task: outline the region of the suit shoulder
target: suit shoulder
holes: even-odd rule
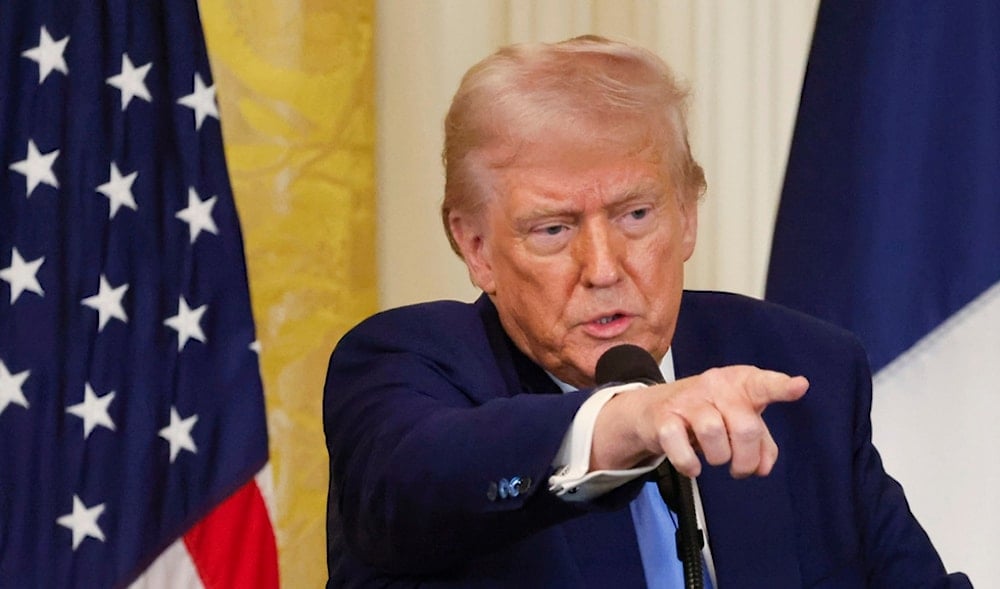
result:
[[[363,342],[375,343],[389,350],[397,347],[406,348],[423,345],[431,342],[440,346],[446,346],[449,341],[468,340],[469,336],[483,331],[482,320],[474,304],[450,300],[440,300],[397,307],[379,312],[365,319],[349,330],[341,339],[336,347]]]
[[[773,349],[798,350],[804,353],[846,353],[853,357],[867,359],[867,355],[859,339],[851,332],[833,324],[779,304],[732,293],[709,291],[685,291],[678,321],[678,336],[687,341],[694,339],[720,345],[724,342],[752,340],[755,346],[762,350]]]
[[[786,327],[826,337],[857,339],[851,332],[831,323],[779,304],[739,294],[719,291],[685,291],[681,309],[682,316],[686,313],[698,319],[710,319],[722,329],[736,328],[745,329],[758,326]]]
[[[392,308],[378,312],[360,322],[355,329],[376,329],[386,325],[421,325],[432,328],[466,320],[476,319],[477,313],[474,304],[451,300],[438,300],[434,301],[413,304]]]

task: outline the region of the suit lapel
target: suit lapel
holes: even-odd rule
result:
[[[728,467],[706,467],[697,481],[706,516],[707,529],[719,584],[723,587],[746,586],[797,587],[802,585],[796,546],[796,532],[786,463],[779,460],[769,477],[735,480],[728,474]],[[702,309],[691,300],[698,296],[685,292],[672,349],[677,379],[701,373],[709,368],[749,362],[732,351],[743,347],[730,345],[732,341],[747,337],[737,332],[720,333],[712,330],[710,320]],[[767,412],[765,419],[780,448],[788,430],[779,412]]]

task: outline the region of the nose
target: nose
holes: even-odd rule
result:
[[[581,273],[581,282],[586,286],[592,288],[604,288],[612,286],[619,282],[622,277],[622,268],[621,264],[624,245],[620,236],[616,236],[606,219],[584,224],[580,233],[576,250],[577,258]]]

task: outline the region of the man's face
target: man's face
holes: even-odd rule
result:
[[[681,297],[684,263],[694,251],[698,215],[694,202],[681,207],[662,166],[645,154],[619,154],[587,150],[555,151],[557,156],[537,147],[519,155],[514,165],[500,172],[497,195],[477,218],[452,214],[452,228],[475,283],[492,297],[506,332],[524,353],[562,380],[579,387],[592,386],[596,362],[604,351],[620,343],[632,343],[649,350],[658,361],[666,353],[673,335]]]

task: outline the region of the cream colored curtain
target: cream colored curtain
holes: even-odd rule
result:
[[[327,460],[320,416],[322,393],[328,355],[337,340],[347,328],[376,310],[374,216],[374,123],[372,37],[374,8],[371,0],[343,2],[289,2],[282,0],[203,0],[200,5],[218,95],[231,179],[243,230],[266,396],[274,485],[272,517],[277,535],[282,585],[286,587],[322,587],[326,580],[325,515]]]

